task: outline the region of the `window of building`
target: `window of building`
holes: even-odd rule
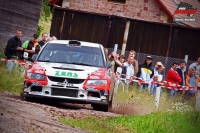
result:
[[[126,0],[108,0],[108,2],[118,3],[125,4],[126,2]]]

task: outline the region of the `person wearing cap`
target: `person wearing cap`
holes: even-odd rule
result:
[[[24,52],[27,52],[28,54],[28,60],[31,60],[33,54],[38,54],[41,48],[41,47],[38,42],[38,35],[36,34],[35,33],[30,41],[25,41],[22,46],[24,48]]]
[[[161,71],[165,68],[163,64],[161,62],[157,62],[154,68],[153,75],[161,75]]]
[[[153,73],[154,69],[152,65],[152,60],[154,59],[150,56],[147,56],[144,63],[139,65],[139,67],[137,75],[137,77],[143,78],[142,79],[146,82],[142,84],[139,82],[138,81],[138,86],[140,86],[141,91],[142,89],[146,89],[148,88],[150,79],[153,77]]]

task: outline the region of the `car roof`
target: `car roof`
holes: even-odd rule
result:
[[[88,46],[88,47],[98,47],[99,48],[101,44],[98,44],[98,43],[84,42],[84,41],[78,41],[79,42],[81,43],[81,46]],[[71,41],[71,40],[53,40],[47,43],[56,43],[56,44],[68,44],[69,43],[69,41]],[[74,41],[74,40],[73,40]],[[77,41],[77,40],[76,40]]]

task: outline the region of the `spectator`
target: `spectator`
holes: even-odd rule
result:
[[[150,89],[150,94],[155,95],[156,94],[156,90],[158,85],[157,84],[159,76],[160,75],[156,74],[153,76],[153,81],[151,82]],[[160,89],[160,94],[162,94],[162,89]]]
[[[42,36],[42,40],[38,42],[41,47],[46,43],[48,38],[48,34],[47,33],[43,33]]]
[[[106,48],[104,48],[104,50],[107,60],[108,58],[108,49]]]
[[[132,64],[134,60],[135,59],[131,56],[130,56],[127,61],[128,62],[123,63],[122,66],[122,74],[126,75],[127,76],[122,76],[122,78],[128,78],[128,79],[134,75],[134,68]]]
[[[38,54],[41,48],[41,47],[38,42],[38,35],[36,34],[34,34],[31,40],[32,41],[27,41],[23,43],[22,47],[26,50],[23,51],[28,53],[28,59],[31,60],[33,54]]]
[[[154,68],[153,75],[161,75],[162,70],[163,71],[165,67],[164,66],[161,62],[157,62]]]
[[[198,82],[200,82],[200,78],[196,77],[195,74],[195,70],[192,68],[190,68],[186,77],[186,86],[195,88],[195,90],[187,90],[185,91],[184,89],[183,94],[187,93],[186,94],[188,95],[195,96],[195,91],[197,88]]]
[[[116,52],[116,57],[119,61],[120,53],[119,52]]]
[[[158,81],[161,81],[163,77],[161,73],[164,69],[165,68],[163,64],[161,62],[157,62],[153,70],[153,75],[152,73],[153,76],[156,75],[158,76]],[[153,80],[153,78],[151,78],[149,84],[150,82],[149,87],[150,88],[151,87],[151,83]]]
[[[111,67],[114,72],[115,68],[115,59],[116,53],[114,52],[112,52],[110,56],[109,54],[109,60],[112,66]]]
[[[153,76],[153,69],[152,62],[152,58],[151,56],[147,56],[145,60],[144,64],[139,65],[139,70],[137,74],[137,78],[138,77],[142,78],[145,82],[149,82],[150,80]],[[138,84],[140,87],[140,89],[144,89],[148,88],[149,84],[150,83],[144,84],[141,85],[139,81]]]
[[[123,55],[122,55],[118,58],[121,60],[119,60],[121,64],[122,62],[122,64],[126,61],[126,57]]]
[[[123,63],[126,61],[126,57],[123,55],[121,55],[118,61],[117,56],[114,58],[115,64],[115,73],[117,69],[117,67],[122,67]]]
[[[6,55],[8,59],[10,59],[14,56],[16,56],[20,59],[23,59],[23,48],[21,47],[22,45],[20,38],[22,36],[22,32],[21,30],[17,30],[15,36],[9,39],[6,46],[5,51],[5,57]]]
[[[118,66],[119,68],[120,66],[121,65],[117,62],[120,62],[120,57],[119,59],[120,55],[118,51],[115,55],[114,62],[115,60],[115,67],[114,72],[116,72]]]
[[[54,36],[52,36],[52,40],[56,40],[58,39]]]
[[[177,71],[176,71],[178,67],[178,63],[174,62],[172,67],[168,72],[166,78],[167,82],[166,84],[167,92],[171,94],[170,95],[171,97],[175,96],[177,91],[174,89],[178,89],[176,87],[181,81],[182,80]],[[172,83],[173,85],[173,86],[171,85]],[[172,89],[169,89],[170,88]]]
[[[134,69],[134,76],[136,76],[138,72],[138,62],[134,59],[133,63]],[[136,54],[137,53],[133,50],[132,49],[129,53],[129,56],[133,56],[131,57],[135,58]]]
[[[192,68],[195,70],[195,76],[199,78],[200,78],[200,57],[198,57],[197,62],[193,63],[189,66],[189,69]]]
[[[47,40],[47,42],[52,40],[52,37],[48,37]]]
[[[179,85],[185,86],[186,74],[185,70],[186,66],[186,62],[185,61],[181,61],[180,66],[181,67],[177,68],[177,71],[182,80],[180,83],[179,81]]]

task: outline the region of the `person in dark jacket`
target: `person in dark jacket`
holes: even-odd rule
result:
[[[186,62],[185,61],[181,61],[179,68],[177,68],[177,71],[182,80],[181,81],[180,83],[179,81],[179,85],[184,86],[186,85],[186,71],[185,73],[186,66]],[[181,90],[177,91],[182,94],[183,91]]]
[[[154,68],[152,64],[152,60],[153,60],[151,56],[147,56],[144,63],[139,65],[138,74],[137,72],[137,77],[139,77],[143,79],[146,83],[145,85],[144,83],[142,84],[141,85],[139,81],[138,84],[140,87],[140,89],[147,89],[149,84],[150,83],[148,83],[153,76],[153,74]]]
[[[41,47],[46,43],[48,38],[48,34],[47,33],[43,33],[42,36],[42,40],[38,42]]]
[[[179,85],[185,86],[186,78],[186,74],[185,70],[186,66],[186,62],[185,61],[181,61],[180,66],[181,67],[177,68],[177,71],[182,80],[180,83],[179,81]]]
[[[21,30],[17,30],[15,36],[9,39],[6,46],[5,50],[4,54],[5,52],[5,57],[6,55],[8,59],[10,59],[14,56],[16,56],[20,59],[23,59],[23,48],[21,47],[22,45],[20,38],[22,36],[22,32]]]

